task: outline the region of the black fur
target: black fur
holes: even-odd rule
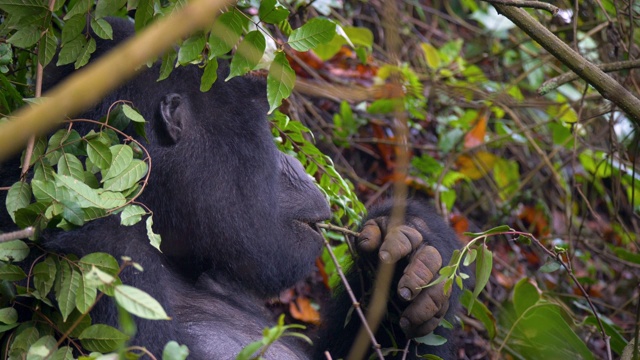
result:
[[[126,254],[146,269],[141,273],[128,269],[121,276],[123,282],[145,290],[161,302],[173,320],[169,321],[150,321],[137,319],[138,333],[132,343],[145,346],[158,355],[167,341],[176,340],[189,346],[193,359],[231,359],[247,344],[260,338],[262,328],[274,325],[262,299],[292,285],[310,272],[322,248],[321,236],[308,225],[326,219],[331,215],[326,200],[296,160],[279,152],[274,145],[265,116],[267,110],[264,81],[251,77],[239,77],[226,82],[227,66],[221,62],[217,81],[209,92],[201,93],[198,86],[202,72],[197,66],[178,67],[167,80],[158,82],[159,64],[142,72],[133,80],[111,94],[82,117],[100,119],[115,100],[129,100],[149,122],[147,129],[152,166],[149,183],[140,200],[154,211],[154,228],[162,237],[162,254],[150,246],[143,223],[123,228],[114,217],[101,219],[72,232],[45,234],[44,245],[49,249],[81,255],[98,251],[107,252],[118,258]],[[273,346],[266,356],[273,359],[325,358],[321,351],[330,347],[334,358],[345,356],[359,323],[352,320],[346,328],[341,327],[351,302],[342,294],[326,319],[326,332],[317,341],[316,352],[299,343],[286,339]],[[409,202],[408,215],[423,217],[433,231],[424,238],[440,250],[446,263],[457,243],[453,234],[429,209],[415,202]],[[111,301],[103,301],[92,312],[94,321],[117,325],[117,313]],[[133,24],[121,19],[111,19],[115,38],[122,39],[133,34]],[[46,69],[48,85],[53,85],[73,71],[70,67]],[[99,41],[95,57],[113,47],[114,42]],[[389,214],[389,207],[372,210],[371,217]],[[448,347],[444,358],[452,358]]]

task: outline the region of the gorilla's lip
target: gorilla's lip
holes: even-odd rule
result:
[[[312,231],[315,235],[321,239],[323,239],[322,234],[316,225],[317,222],[320,222],[324,220],[317,221],[313,220],[295,220],[295,222],[300,224]]]

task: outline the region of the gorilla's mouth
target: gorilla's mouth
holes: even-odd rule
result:
[[[308,236],[321,243],[323,243],[324,239],[321,233],[317,227],[316,226],[317,221],[311,220],[295,220],[294,222],[300,226],[305,232],[305,233],[309,234]]]

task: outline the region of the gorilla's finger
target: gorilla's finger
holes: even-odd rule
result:
[[[357,246],[362,250],[368,252],[372,252],[378,249],[382,241],[382,230],[378,223],[373,219],[366,221],[360,233],[360,235],[357,239]]]
[[[398,284],[398,293],[403,299],[408,301],[412,299],[420,293],[423,287],[433,280],[442,265],[442,258],[439,252],[435,247],[429,246],[423,246],[413,255],[409,264],[404,270],[404,274]]]
[[[423,336],[433,331],[449,308],[449,295],[444,295],[444,282],[422,290],[402,314],[400,325],[403,331],[410,337]]]
[[[386,263],[395,263],[400,259],[408,255],[422,243],[423,238],[419,231],[407,225],[402,225],[393,228],[388,231],[380,248],[379,256],[380,260]]]

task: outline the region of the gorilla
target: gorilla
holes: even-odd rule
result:
[[[94,252],[107,252],[115,257],[128,256],[143,266],[143,273],[129,267],[120,276],[123,282],[146,291],[161,303],[172,319],[168,322],[136,319],[137,335],[130,343],[143,346],[158,355],[168,340],[188,345],[192,359],[233,359],[246,344],[261,339],[263,328],[273,326],[273,318],[264,305],[265,299],[291,286],[311,272],[324,244],[314,224],[329,219],[330,209],[325,198],[297,160],[276,150],[265,115],[267,111],[264,80],[253,76],[237,77],[227,82],[218,80],[209,92],[201,93],[198,86],[203,70],[193,65],[175,68],[169,79],[157,82],[160,64],[156,64],[108,96],[81,117],[99,119],[116,100],[130,100],[147,120],[148,149],[151,155],[152,168],[148,186],[139,200],[154,211],[155,230],[162,235],[161,254],[149,244],[144,224],[127,227],[120,226],[117,217],[106,217],[69,232],[44,232],[42,242],[46,249],[80,256]],[[406,359],[430,352],[445,359],[454,358],[455,345],[449,330],[437,325],[443,317],[452,322],[458,302],[458,291],[444,295],[442,285],[420,289],[434,278],[459,245],[455,234],[428,206],[417,200],[408,200],[404,225],[390,226],[391,203],[385,203],[370,210],[356,244],[359,255],[349,275],[351,285],[363,307],[367,304],[373,284],[372,272],[356,269],[374,269],[379,261],[397,262],[388,315],[375,337],[383,348],[403,347],[409,339],[434,331],[450,341],[434,348],[413,341]],[[274,344],[264,356],[269,359],[325,359],[325,350],[335,359],[346,356],[360,326],[358,317],[349,315],[352,305],[345,291],[338,290],[331,304],[325,307],[323,322],[312,347],[287,337]],[[115,41],[98,41],[96,57],[134,33],[132,24],[125,19],[111,19]],[[92,311],[93,321],[118,326],[118,312],[113,301],[102,299]],[[72,67],[45,68],[47,86],[52,86],[73,71]],[[228,66],[221,62],[218,77],[223,80],[228,73]]]

